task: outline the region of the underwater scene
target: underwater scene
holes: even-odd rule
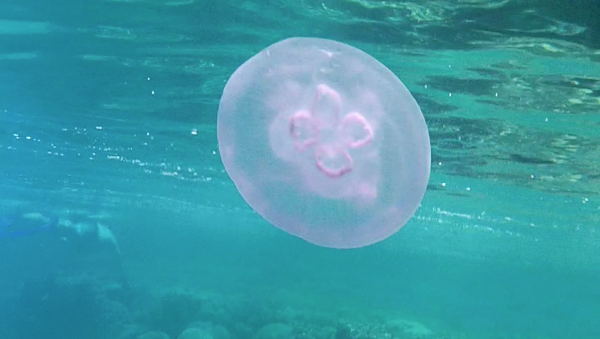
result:
[[[594,0],[3,0],[0,4],[0,339],[600,339],[600,1]]]

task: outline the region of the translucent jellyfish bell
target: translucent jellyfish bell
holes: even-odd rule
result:
[[[399,230],[414,214],[425,194],[430,172],[430,142],[426,123],[417,103],[401,81],[387,68],[373,57],[358,49],[336,41],[312,38],[292,38],[275,43],[251,58],[235,71],[226,84],[219,106],[217,128],[220,154],[226,170],[244,199],[253,209],[274,226],[317,245],[336,248],[351,248],[362,247],[385,239]]]

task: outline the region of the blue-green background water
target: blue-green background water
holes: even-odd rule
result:
[[[328,0],[53,1],[5,0],[0,5],[0,196],[3,212],[24,204],[69,215],[77,211],[109,224],[120,244],[123,270],[132,287],[118,296],[101,294],[107,308],[93,314],[82,312],[99,297],[83,288],[62,290],[47,281],[80,279],[108,287],[97,271],[112,273],[110,263],[92,247],[69,249],[45,243],[42,238],[0,239],[0,338],[135,338],[150,330],[166,332],[174,339],[189,324],[180,319],[223,325],[231,338],[266,338],[261,326],[280,322],[292,330],[275,338],[527,338],[535,339],[600,338],[600,293],[600,5],[597,1],[471,0],[422,1]],[[431,132],[432,173],[428,192],[414,218],[395,236],[368,248],[344,251],[319,248],[288,235],[267,224],[246,205],[224,171],[218,155],[215,124],[219,97],[229,75],[248,58],[276,41],[296,35],[330,38],[361,48],[383,62],[406,84],[421,106]],[[163,300],[174,290],[184,297],[166,307]]]

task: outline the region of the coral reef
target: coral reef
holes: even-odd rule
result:
[[[175,338],[187,328],[192,323],[202,318],[202,307],[203,303],[202,299],[190,293],[178,292],[169,292],[159,298],[156,308],[144,315],[141,321],[151,329],[167,333],[170,337]]]
[[[119,301],[110,299],[103,285],[88,277],[53,277],[49,278],[30,280],[25,282],[18,297],[13,304],[14,311],[12,315],[15,332],[19,338],[57,338],[66,339],[75,338],[102,339],[114,337],[122,330],[121,326],[129,319],[128,309]]]
[[[5,329],[1,327],[3,339],[23,338],[50,339],[201,339],[442,339],[457,338],[466,339],[465,334],[439,333],[418,322],[388,314],[378,317],[370,317],[356,310],[357,316],[341,317],[337,315],[301,309],[292,309],[289,305],[279,304],[271,300],[260,300],[256,298],[238,298],[200,295],[189,291],[169,291],[156,295],[135,289],[129,289],[127,302],[120,297],[124,294],[115,290],[113,285],[89,278],[81,279],[63,277],[28,281],[23,287],[10,312],[5,312],[10,317],[6,323],[13,325]]]
[[[258,330],[252,338],[255,339],[287,339],[293,337],[293,328],[288,325],[280,323],[275,323],[264,326]]]
[[[202,329],[193,327],[185,330],[176,338],[179,339],[214,339],[212,335],[208,332]]]

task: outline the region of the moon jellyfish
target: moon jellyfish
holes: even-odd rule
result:
[[[416,211],[425,193],[430,173],[430,142],[426,123],[418,104],[400,80],[380,62],[361,50],[336,41],[313,38],[290,38],[271,45],[248,60],[233,73],[225,87],[219,104],[217,130],[220,153],[225,169],[243,198],[256,212],[274,226],[316,245],[335,248],[358,248],[386,239],[403,227]]]

